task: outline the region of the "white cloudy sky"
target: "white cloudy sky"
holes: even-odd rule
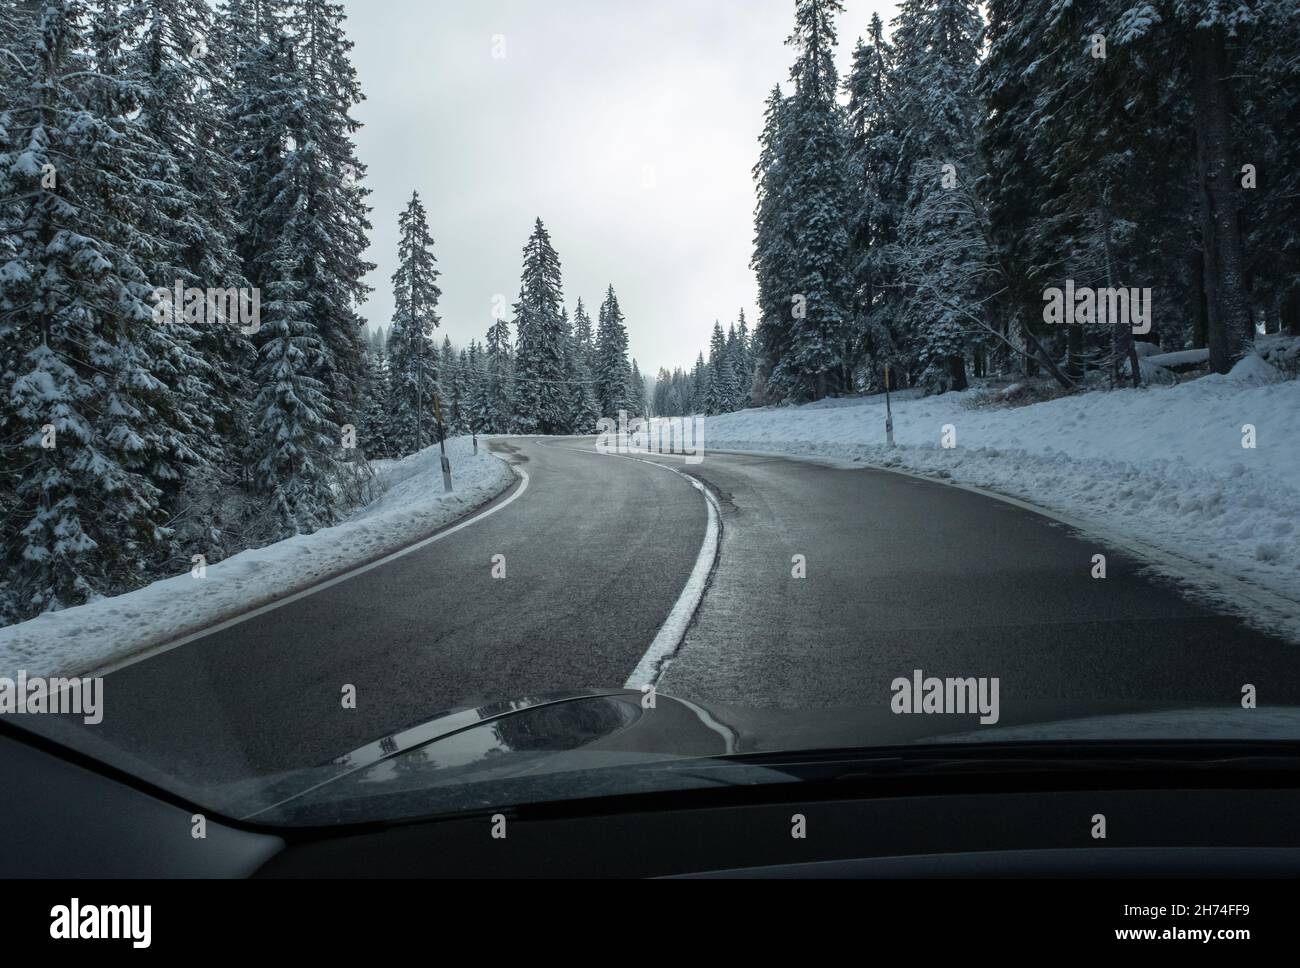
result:
[[[459,345],[483,336],[491,321],[492,298],[501,293],[512,306],[518,293],[521,251],[537,215],[546,223],[561,259],[568,307],[582,297],[594,316],[607,284],[613,282],[628,323],[631,353],[649,376],[660,367],[689,366],[706,343],[714,318],[730,323],[742,305],[753,326],[755,286],[750,268],[753,197],[751,176],[766,94],[788,74],[793,51],[783,45],[792,25],[794,0],[345,0],[354,59],[367,99],[357,110],[359,157],[368,165],[374,230],[369,258],[379,266],[369,280],[375,291],[362,310],[372,324],[389,325],[397,217],[414,189],[419,191],[428,212],[442,274],[441,331]],[[840,71],[847,69],[854,39],[865,32],[873,9],[888,23],[896,5],[884,0],[847,0],[840,24]],[[495,37],[504,37],[505,58],[493,58]]]

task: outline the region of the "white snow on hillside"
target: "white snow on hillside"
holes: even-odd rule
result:
[[[456,438],[446,442],[453,473],[453,493],[444,493],[438,446],[398,461],[376,461],[382,494],[339,525],[244,552],[207,566],[205,578],[194,578],[187,572],[131,592],[41,616],[0,630],[0,670],[9,677],[24,669],[30,675],[83,674],[279,599],[418,540],[503,491],[515,479],[507,464],[490,454],[481,441],[477,457],[468,438]]]
[[[1204,376],[1178,385],[1090,392],[1020,407],[987,402],[988,393],[978,390],[919,398],[911,393],[893,396],[895,449],[885,447],[885,396],[825,401],[801,407],[755,409],[705,419],[704,450],[710,449],[829,457],[899,469],[991,490],[1061,513],[1102,540],[1163,554],[1145,555],[1153,567],[1263,627],[1300,638],[1300,381],[1286,380],[1269,364],[1252,354],[1227,375]],[[1256,448],[1243,448],[1243,425],[1255,427]],[[940,447],[945,424],[955,431],[956,448]]]

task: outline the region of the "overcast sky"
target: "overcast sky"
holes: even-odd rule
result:
[[[424,200],[441,270],[440,332],[459,346],[486,334],[496,294],[512,306],[518,295],[521,253],[536,217],[542,217],[561,259],[567,308],[582,297],[594,318],[607,284],[613,283],[628,324],[631,354],[650,377],[661,367],[690,366],[706,344],[715,317],[726,326],[743,306],[752,328],[756,290],[750,263],[754,196],[751,177],[766,96],[775,82],[785,82],[794,52],[783,44],[792,27],[794,0],[345,0],[356,65],[367,99],[355,113],[364,126],[357,139],[360,159],[367,165],[374,231],[368,258],[379,267],[368,280],[375,290],[362,311],[372,324],[389,325],[398,215],[415,189]],[[841,73],[875,9],[888,24],[896,5],[882,0],[847,0],[839,24]]]

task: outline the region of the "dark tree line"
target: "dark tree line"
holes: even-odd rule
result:
[[[359,419],[368,372],[359,305],[366,295],[368,211],[351,110],[361,100],[339,4],[323,0],[230,0],[215,10],[202,0],[24,0],[0,12],[0,391],[0,613],[10,620],[76,604],[187,567],[196,550],[216,558],[238,541],[238,514],[212,506],[211,495],[243,490],[274,511],[266,537],[312,530],[337,519],[353,466],[348,433]],[[174,290],[200,295],[160,312],[161,301]],[[238,294],[233,302],[214,301],[211,290]]]
[[[904,0],[888,38],[878,17],[855,46],[851,75],[840,85],[833,63],[840,0],[797,0],[788,91],[776,87],[768,99],[756,179],[754,267],[759,287],[757,402],[801,401],[878,387],[887,364],[904,384],[959,390],[972,378],[1009,372],[1047,375],[1069,389],[1097,372],[1138,379],[1131,329],[1050,325],[1043,320],[1044,291],[1071,278],[1079,286],[1151,288],[1155,328],[1146,338],[1169,350],[1206,346],[1213,371],[1225,372],[1248,350],[1257,332],[1300,328],[1300,148],[1294,135],[1300,102],[1300,22],[1293,0],[989,0]]]
[[[626,323],[613,285],[608,287],[595,326],[583,300],[578,300],[571,318],[564,305],[561,263],[543,223],[538,219],[524,249],[520,291],[511,321],[504,314],[493,322],[484,339],[457,350],[446,337],[440,349],[435,344],[438,271],[423,207],[416,195],[400,219],[399,269],[393,276],[395,311],[390,328],[372,334],[370,346],[371,397],[376,403],[363,421],[361,437],[368,458],[404,457],[443,434],[592,434],[601,415],[646,415],[646,391],[636,360],[629,361]]]

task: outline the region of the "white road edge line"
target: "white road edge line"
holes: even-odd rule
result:
[[[521,467],[510,465],[521,481],[520,486],[504,500],[435,534],[371,562],[333,577],[327,580],[214,625],[109,664],[85,675],[89,677],[101,677],[229,628],[348,580],[417,551],[453,534],[503,509],[515,501],[528,489],[530,477]]]
[[[660,468],[684,478],[705,496],[708,518],[705,536],[692,571],[665,621],[647,650],[625,683],[624,688],[639,691],[645,686],[655,685],[665,670],[665,663],[678,649],[707,586],[707,581],[717,557],[720,532],[720,512],[715,499],[706,486],[693,477],[665,464],[625,455],[615,455]]]

